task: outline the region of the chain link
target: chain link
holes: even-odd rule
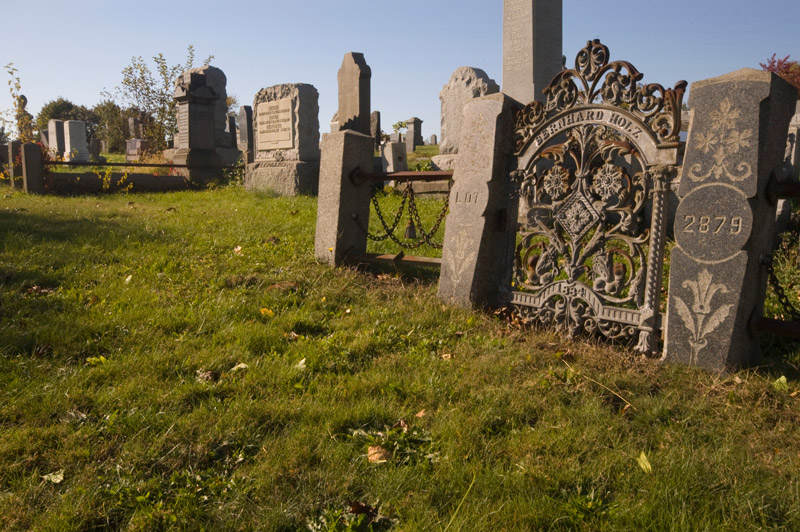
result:
[[[409,182],[403,194],[401,205],[396,213],[391,228],[387,223],[379,204],[377,195],[373,195],[371,200],[384,232],[377,235],[370,233],[356,216],[354,219],[359,229],[365,233],[370,240],[377,241],[382,241],[388,238],[403,249],[416,249],[426,244],[436,249],[442,249],[443,245],[432,240],[445,218],[449,208],[449,192],[446,198],[442,209],[436,221],[429,232],[424,231],[422,225],[413,190],[413,184]],[[399,224],[406,207],[407,202],[409,216],[416,225],[416,228],[423,237],[413,242],[404,242],[398,239],[394,233]],[[448,191],[452,184],[452,179],[448,185]]]
[[[789,315],[792,321],[800,321],[800,311],[792,304],[780,283],[780,281],[775,272],[773,262],[773,257],[770,256],[766,264],[766,268],[768,275],[769,282],[779,301],[781,309]]]

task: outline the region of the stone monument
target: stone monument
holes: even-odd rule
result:
[[[439,155],[432,158],[432,164],[437,168],[443,170],[454,170],[460,141],[463,120],[462,116],[465,106],[473,99],[500,92],[499,86],[483,70],[470,67],[459,67],[451,76],[449,81],[443,88],[439,96],[441,104],[441,135]]]
[[[239,149],[243,154],[244,163],[248,164],[253,162],[254,152],[253,114],[253,110],[251,106],[241,106],[239,112]]]
[[[351,52],[345,55],[340,69],[338,73],[338,119],[340,130],[354,130],[366,135],[371,135],[370,112],[371,101],[370,96],[371,92],[371,68],[367,65],[363,53]]]
[[[416,147],[424,145],[421,128],[423,121],[416,117],[411,117],[406,122],[407,127],[406,138],[407,153],[413,153]]]
[[[86,131],[86,121],[69,120],[64,122],[64,142],[65,146],[64,155],[64,159],[69,161],[88,162],[90,158],[90,155],[87,144]]]
[[[190,167],[185,174],[191,180],[201,183],[219,176],[222,162],[215,145],[215,116],[219,95],[207,84],[208,78],[195,69],[185,72],[176,82],[176,88],[173,96],[176,102],[178,133],[173,159],[175,164],[184,164]]]
[[[58,158],[63,158],[65,149],[64,132],[64,121],[62,120],[50,119],[48,123],[49,139],[49,148],[53,157]]]
[[[526,104],[534,100],[544,102],[543,90],[561,69],[563,64],[562,47],[562,0],[503,0],[503,68],[502,91],[522,104]]]
[[[743,69],[720,77],[692,83],[690,93],[690,104],[693,114],[678,193],[680,198],[674,229],[676,244],[671,253],[665,360],[717,370],[722,370],[755,362],[760,354],[753,320],[761,316],[766,289],[767,273],[764,261],[771,255],[775,223],[775,205],[765,195],[766,185],[780,173],[789,122],[795,106],[797,92],[788,83],[768,72]]]
[[[256,95],[254,102],[254,163],[246,165],[245,188],[252,190],[271,190],[282,195],[316,194],[318,187],[320,158],[319,135],[319,111],[317,90],[311,84],[282,84],[263,89]]]

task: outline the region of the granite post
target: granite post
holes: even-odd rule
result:
[[[33,194],[43,194],[46,192],[45,187],[44,176],[43,159],[41,149],[39,145],[31,143],[27,143],[22,146],[22,166],[24,189],[26,193]]]
[[[368,173],[372,171],[374,147],[374,138],[354,131],[345,130],[323,135],[320,174],[318,208],[315,241],[315,256],[319,260],[335,266],[341,264],[349,252],[365,252],[367,241],[366,233],[359,227],[359,223],[368,228],[372,187],[372,182],[351,177],[354,170]]]
[[[22,164],[22,142],[18,140],[13,140],[8,142],[8,171],[10,184],[12,188],[17,188],[21,187],[23,182],[22,179],[23,175]]]
[[[260,90],[254,101],[254,162],[247,165],[244,182],[247,190],[270,190],[281,195],[316,194],[318,189],[320,157],[318,92],[311,84],[280,84]]]
[[[472,100],[464,109],[464,133],[461,137],[462,150],[453,178],[453,184],[450,194],[450,210],[446,220],[441,272],[438,293],[445,302],[465,307],[481,307],[495,304],[511,278],[511,266],[516,234],[517,202],[511,201],[512,187],[508,169],[514,151],[513,130],[518,103],[503,94],[495,94]]]
[[[534,100],[545,102],[543,91],[563,66],[562,45],[562,0],[503,0],[503,68],[502,91],[522,104],[527,104]]]
[[[341,68],[338,73],[338,119],[341,130],[354,130],[366,135],[371,135],[370,119],[371,97],[371,68],[367,65],[363,53],[351,52],[344,55]]]
[[[665,360],[720,371],[756,362],[760,355],[754,323],[762,314],[767,278],[765,262],[772,252],[776,207],[766,191],[780,176],[788,127],[796,99],[796,90],[778,77],[767,72],[744,69],[720,77],[693,83],[690,90],[690,105],[693,115],[678,193],[680,199],[674,229],[676,244],[671,253]]]
[[[392,142],[388,142],[381,145],[381,153],[382,171],[388,173],[406,171],[408,170],[408,163],[406,155],[406,146],[402,143]]]

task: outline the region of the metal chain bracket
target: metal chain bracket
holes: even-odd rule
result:
[[[766,270],[768,274],[769,282],[779,301],[781,309],[787,314],[789,315],[792,321],[800,321],[800,311],[791,302],[785,292],[774,270],[773,257],[770,256],[765,259]]]
[[[449,208],[449,193],[438,217],[430,231],[426,232],[423,228],[414,195],[412,182],[408,182],[402,197],[401,204],[390,227],[385,218],[378,201],[377,195],[373,195],[371,201],[383,229],[383,234],[373,234],[362,224],[361,220],[354,216],[354,220],[361,231],[365,233],[370,240],[379,241],[390,239],[403,249],[415,249],[427,244],[436,249],[442,249],[443,245],[432,240],[445,218]],[[399,225],[407,203],[409,216],[422,238],[411,242],[404,242],[397,238],[394,233]]]

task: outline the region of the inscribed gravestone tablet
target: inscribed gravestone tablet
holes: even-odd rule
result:
[[[293,98],[285,98],[278,100],[261,103],[257,106],[257,150],[292,149],[294,145],[294,130],[292,106]]]

